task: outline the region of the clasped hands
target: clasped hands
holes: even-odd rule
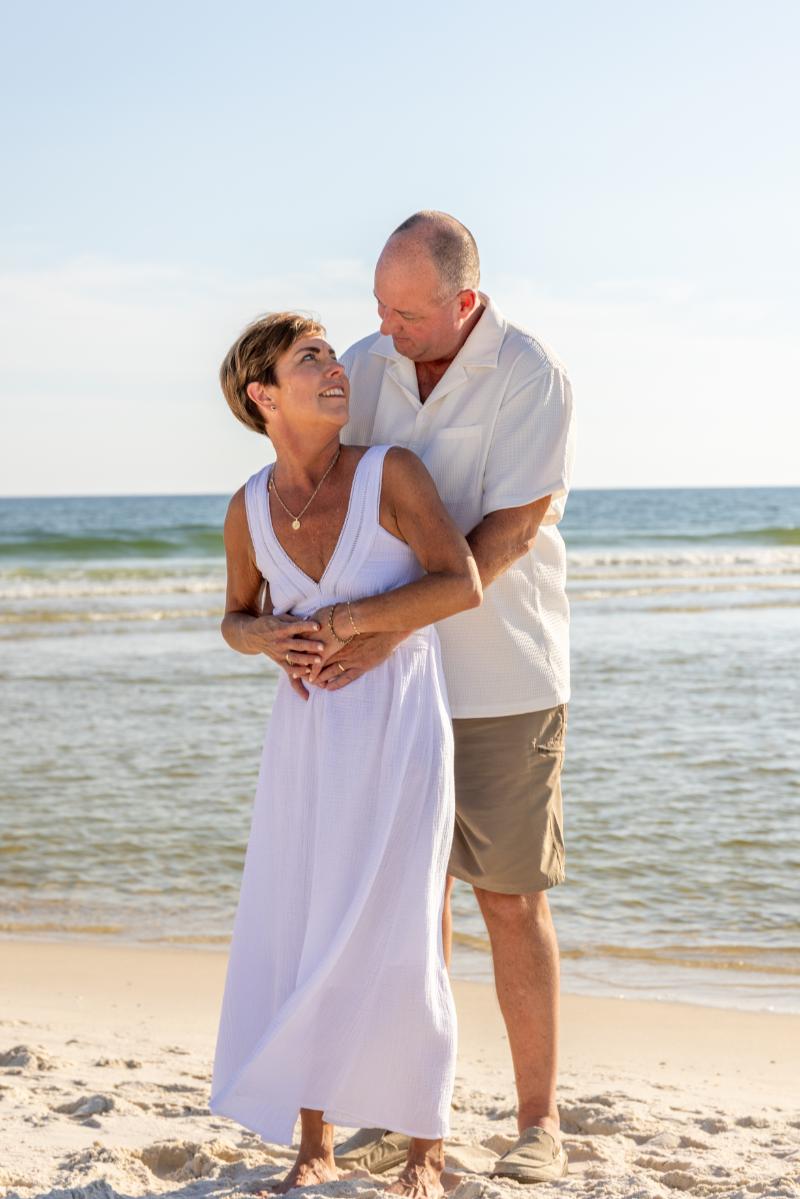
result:
[[[289,615],[260,617],[265,625],[263,651],[286,672],[295,691],[304,699],[308,698],[307,684],[329,690],[337,690],[351,683],[387,659],[401,641],[405,639],[406,633],[382,633],[360,634],[344,645],[330,632],[330,604],[304,619]],[[335,630],[344,641],[351,635],[342,617],[347,615],[346,606],[337,606],[335,614]]]

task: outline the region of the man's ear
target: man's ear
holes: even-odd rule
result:
[[[459,314],[462,320],[466,320],[474,313],[479,302],[478,293],[473,289],[464,289],[458,294],[459,304]]]

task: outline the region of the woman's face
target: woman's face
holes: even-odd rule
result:
[[[266,388],[270,401],[276,405],[277,412],[268,411],[269,424],[285,424],[291,428],[328,423],[340,429],[348,420],[349,381],[332,348],[322,337],[308,336],[299,338],[275,363],[276,384]]]

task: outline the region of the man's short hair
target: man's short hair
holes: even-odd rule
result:
[[[243,332],[229,350],[220,368],[220,382],[223,393],[233,414],[249,429],[268,435],[261,412],[247,394],[247,387],[252,381],[272,386],[277,382],[275,367],[277,360],[301,337],[317,336],[324,337],[326,330],[318,321],[302,314],[290,312],[276,312],[257,318]]]
[[[480,265],[477,244],[471,232],[460,221],[448,214],[433,210],[422,210],[411,215],[396,228],[391,237],[409,234],[419,238],[427,250],[441,279],[443,291],[448,297],[466,289],[478,290],[480,282]]]

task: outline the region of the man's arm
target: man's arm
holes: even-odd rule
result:
[[[549,359],[528,377],[522,376],[518,385],[503,401],[498,414],[484,471],[482,519],[467,536],[480,573],[484,589],[533,547],[540,524],[558,521],[570,481],[574,444],[573,407],[571,385],[563,366]]]
[[[504,573],[533,546],[540,523],[552,498],[548,495],[530,504],[489,513],[466,537],[478,567],[482,585],[484,589]],[[316,684],[335,690],[347,685],[388,658],[408,634],[404,633],[375,634],[358,637],[338,654],[336,660],[346,667],[346,674],[341,671],[336,663],[328,664],[319,674]]]
[[[541,522],[549,506],[551,497],[549,495],[522,506],[498,510],[487,514],[466,536],[479,570],[482,585],[484,589],[508,570],[510,566],[532,548]]]

